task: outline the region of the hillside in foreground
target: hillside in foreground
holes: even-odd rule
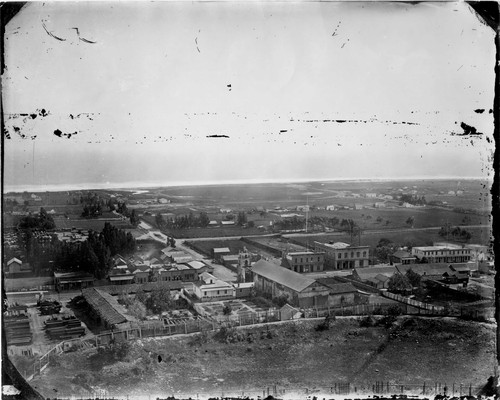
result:
[[[270,387],[289,393],[294,392],[306,393],[315,390],[326,392],[336,384],[349,382],[358,391],[371,390],[375,382],[388,382],[421,388],[424,383],[430,388],[436,384],[468,388],[470,384],[474,395],[493,373],[495,328],[493,324],[476,323],[451,319],[431,319],[402,317],[390,328],[383,326],[360,327],[359,320],[338,318],[327,331],[314,330],[321,320],[293,322],[224,332],[158,339],[145,339],[98,350],[93,349],[63,354],[54,359],[42,375],[31,382],[34,387],[47,397],[54,396],[57,389],[57,396],[84,395],[86,390],[106,389],[109,395],[134,397],[143,395],[160,396],[179,394],[204,397],[232,393],[257,396]]]

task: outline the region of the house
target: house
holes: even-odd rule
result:
[[[121,308],[117,301],[117,299],[105,291],[94,288],[89,288],[82,291],[82,295],[89,306],[91,311],[90,313],[92,317],[98,321],[102,321],[105,327],[110,328],[118,328],[129,321],[122,313]]]
[[[380,275],[384,276],[388,278],[392,277],[399,270],[394,266],[374,266],[367,268],[357,268],[353,270],[353,278],[364,283],[374,286],[374,282],[376,285],[380,285]]]
[[[233,286],[235,290],[235,296],[236,298],[247,297],[251,296],[253,291],[254,283],[255,282],[240,282],[242,283],[237,283],[233,284]]]
[[[118,285],[130,284],[134,282],[135,276],[128,268],[123,268],[115,267],[110,271],[108,275],[108,279],[111,283],[109,284]]]
[[[228,255],[232,252],[226,247],[222,248],[213,248],[212,253],[212,258],[216,261],[222,264],[222,256],[227,255]]]
[[[230,299],[235,297],[235,289],[232,285],[221,280],[210,274],[211,273],[204,272],[199,276],[199,280],[193,283],[193,289],[194,295],[202,301],[210,301],[219,300]]]
[[[424,261],[430,263],[461,263],[470,261],[472,257],[472,250],[465,246],[446,243],[443,243],[439,245],[415,247],[412,248],[412,255],[416,257],[420,262]]]
[[[359,291],[350,283],[340,283],[334,278],[321,278],[316,281],[323,285],[329,289],[328,306],[333,307],[351,304],[355,304]]]
[[[345,269],[350,269],[362,267],[368,267],[369,263],[369,246],[352,246],[346,243],[341,242],[331,243],[323,243],[315,241],[314,244],[314,248],[315,252],[323,252],[325,260],[325,269],[332,269],[336,270]]]
[[[327,207],[326,205],[326,210],[329,211],[334,211],[335,209],[335,205],[328,205]]]
[[[224,226],[233,226],[235,225],[235,221],[231,220],[227,220],[229,221],[221,221],[221,225]]]
[[[302,318],[302,314],[300,310],[289,305],[290,304],[285,304],[280,310],[280,320],[283,321],[298,319]]]
[[[457,271],[470,271],[470,265],[468,268],[466,263],[460,264],[452,264],[434,263],[430,264],[429,263],[425,264],[401,265],[395,266],[401,274],[405,275],[410,268],[414,272],[420,275],[423,280],[434,280],[441,281],[451,274]],[[452,265],[456,270],[450,268]]]
[[[20,277],[25,276],[33,271],[29,263],[24,263],[19,259],[15,257],[11,259],[6,263],[6,267],[4,270],[5,276],[6,278],[13,277]]]
[[[354,210],[361,210],[363,209],[363,205],[361,204],[354,204]]]
[[[213,267],[203,262],[198,260],[193,260],[195,261],[190,261],[186,263],[188,265],[193,269],[195,270],[200,274],[204,272],[210,272],[210,274],[213,270]]]
[[[238,264],[239,259],[239,255],[229,254],[230,255],[225,255],[221,257],[222,259],[222,264],[226,267],[232,267],[236,268],[236,267]]]
[[[329,289],[312,279],[304,276],[298,273],[276,265],[261,259],[253,265],[252,270],[254,278],[254,287],[256,291],[275,298],[287,298],[287,302],[293,306],[304,308],[319,306],[326,306],[328,302]]]
[[[390,256],[391,263],[396,264],[400,264],[404,265],[409,264],[415,264],[416,262],[416,257],[411,255],[409,252],[403,250],[399,250]]]
[[[94,278],[91,274],[83,272],[54,272],[54,283],[57,291],[73,289],[81,289],[93,286],[94,282]]]
[[[293,271],[301,273],[315,272],[319,272],[323,271],[324,263],[324,252],[314,252],[307,251],[303,252],[284,252],[282,260],[282,266]]]
[[[366,193],[365,196],[367,198],[376,198],[377,196],[377,194],[375,193]]]
[[[384,202],[375,202],[374,205],[375,208],[384,208],[386,207],[386,203]]]

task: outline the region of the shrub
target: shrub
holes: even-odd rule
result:
[[[373,317],[369,316],[367,316],[360,319],[359,324],[360,327],[371,327],[375,325],[376,323],[376,322]]]
[[[232,313],[232,309],[230,305],[228,304],[226,304],[223,309],[223,314],[226,315],[230,315]]]
[[[331,314],[330,314],[326,316],[322,322],[315,327],[316,332],[317,331],[321,331],[328,330],[330,327],[331,322],[335,321],[335,315]]]

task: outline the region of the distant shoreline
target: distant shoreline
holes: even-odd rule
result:
[[[134,182],[112,183],[92,183],[70,184],[27,185],[5,185],[3,189],[4,195],[13,193],[32,192],[36,193],[88,190],[104,190],[109,189],[132,191],[139,189],[152,189],[166,187],[183,187],[206,186],[245,185],[274,184],[300,184],[316,182],[322,183],[339,182],[391,182],[438,181],[491,181],[486,177],[415,177],[407,178],[396,177],[392,178],[332,178],[302,179],[262,180],[258,179],[254,180],[240,180],[188,182]]]

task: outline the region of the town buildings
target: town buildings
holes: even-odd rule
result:
[[[314,246],[315,252],[323,252],[325,259],[325,269],[332,269],[336,270],[347,269],[352,269],[362,267],[367,267],[369,264],[369,246],[353,246],[346,243],[339,242],[333,243],[323,243],[315,241]]]
[[[235,289],[232,285],[217,278],[208,272],[205,272],[200,275],[198,280],[193,283],[193,292],[197,298],[203,301],[209,301],[230,299],[235,297],[236,293]]]
[[[304,252],[284,252],[282,260],[282,266],[295,272],[302,273],[315,272],[319,272],[323,271],[325,255],[325,253],[321,252],[314,252],[306,251]]]
[[[416,257],[420,262],[437,263],[459,263],[471,261],[472,254],[471,249],[465,246],[452,244],[446,243],[448,244],[443,244],[431,246],[413,247],[412,250],[412,255]]]
[[[259,260],[252,268],[254,279],[254,287],[257,292],[261,292],[274,298],[285,298],[290,305],[305,308],[319,306],[328,306],[329,289],[312,279],[287,269],[268,262],[264,260]]]

